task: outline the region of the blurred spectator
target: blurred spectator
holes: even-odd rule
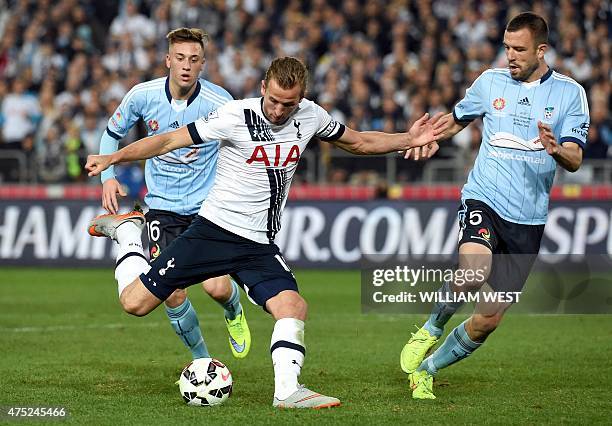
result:
[[[134,68],[143,71],[147,69],[149,65],[149,59],[143,47],[134,45],[131,35],[126,34],[111,41],[109,48],[102,59],[102,65],[109,71],[127,73]]]
[[[34,133],[38,122],[40,118],[40,107],[38,98],[34,95],[26,92],[27,86],[27,82],[20,78],[16,78],[13,83],[10,91],[4,98],[2,102],[1,111],[3,119],[2,130],[2,136],[5,144],[12,144],[16,145],[20,144],[25,137]]]
[[[247,80],[261,78],[260,72],[251,66],[243,52],[236,50],[230,62],[224,62],[220,70],[222,76],[226,83],[226,87],[234,97],[244,97],[244,90]]]
[[[47,79],[42,84],[39,96],[42,117],[38,127],[35,145],[37,149],[43,145],[43,140],[46,136],[49,128],[56,125],[60,118],[60,109],[57,107],[53,80]]]
[[[37,164],[38,176],[41,181],[45,183],[53,183],[64,182],[67,176],[66,169],[66,158],[64,148],[61,139],[61,134],[58,126],[54,125],[49,128],[43,137],[42,145],[37,152]]]
[[[468,4],[461,8],[463,14],[462,18],[455,27],[454,32],[455,35],[458,39],[462,47],[466,49],[472,46],[476,46],[481,43],[485,39],[487,32],[487,21],[479,19],[477,8],[473,7],[473,5]]]
[[[612,119],[605,113],[607,113],[602,104],[595,104],[591,111],[591,121],[589,131],[587,147],[584,154],[586,158],[603,158],[612,157]]]
[[[67,176],[70,181],[79,181],[84,179],[85,172],[83,169],[86,159],[86,153],[80,135],[79,129],[75,124],[71,124],[64,136],[64,147],[66,155],[66,168]]]
[[[569,58],[564,61],[564,66],[570,73],[573,78],[580,83],[584,84],[586,82],[591,78],[592,70],[592,65],[590,61],[587,57],[585,49],[583,47],[579,47],[576,51],[574,56]]]
[[[221,24],[223,20],[221,16],[222,11],[216,9],[213,1],[183,0],[172,2],[171,11],[172,9],[172,27],[174,28],[183,26],[188,27],[196,27],[204,29],[207,33],[216,37],[219,33],[219,29],[223,26]]]
[[[139,13],[137,3],[133,0],[126,0],[124,9],[113,21],[110,28],[110,35],[116,38],[129,38],[136,48],[141,48],[147,45],[155,39],[155,27],[152,21],[144,15]]]
[[[106,122],[98,117],[93,111],[85,114],[82,124],[80,126],[80,138],[83,143],[83,146],[87,155],[92,154],[97,154],[99,151],[100,136],[106,127]]]

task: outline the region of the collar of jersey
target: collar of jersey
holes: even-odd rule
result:
[[[551,77],[553,72],[552,68],[549,67],[546,73],[538,80],[536,80],[532,82],[521,82],[522,85],[528,87],[533,87],[542,84]]]
[[[264,98],[260,96],[260,109],[262,113],[263,118],[272,126],[282,126],[284,125],[299,111],[300,107],[298,106],[294,112],[294,113],[287,117],[287,119],[283,122],[279,124],[275,124],[270,121],[266,116],[264,111],[263,104]]]
[[[196,82],[196,87],[194,91],[187,101],[187,106],[189,106],[191,102],[195,100],[199,94],[201,89],[201,85],[199,79]],[[167,99],[169,103],[172,103],[172,96],[170,91],[169,82],[169,77],[167,77],[165,83],[165,91]]]

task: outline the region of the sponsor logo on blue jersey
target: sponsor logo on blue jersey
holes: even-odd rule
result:
[[[545,119],[551,119],[553,115],[554,109],[554,107],[550,106],[549,106],[545,108],[544,113]]]
[[[530,104],[528,97],[521,98],[518,102],[519,105],[527,106],[531,106],[531,102]]]

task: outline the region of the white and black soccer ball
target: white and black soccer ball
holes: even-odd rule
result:
[[[181,373],[179,380],[179,389],[184,400],[188,405],[197,406],[210,406],[219,405],[225,402],[231,394],[233,381],[229,369],[221,362],[213,358],[200,358],[193,361],[185,367]]]

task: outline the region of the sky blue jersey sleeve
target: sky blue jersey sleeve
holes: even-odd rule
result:
[[[589,110],[585,91],[581,86],[575,85],[576,94],[568,98],[571,100],[566,114],[563,119],[560,136],[559,143],[569,142],[573,142],[584,148],[586,144],[590,122]]]
[[[110,136],[107,131],[104,131],[101,138],[100,143],[100,148],[99,153],[102,155],[106,155],[111,154],[118,149],[119,140],[116,139]],[[108,169],[104,170],[101,174],[101,182],[103,183],[107,180],[115,177],[114,166],[110,166]]]
[[[486,105],[485,88],[487,77],[486,78],[487,73],[485,72],[478,77],[466,91],[464,98],[456,104],[453,110],[453,116],[456,122],[462,124],[468,124],[472,121],[484,115],[486,111],[485,107]]]
[[[144,92],[138,90],[137,85],[126,94],[121,103],[109,119],[107,126],[100,140],[100,154],[111,154],[117,150],[119,141],[126,136],[129,131],[141,117],[144,99],[139,94]],[[101,182],[103,183],[107,180],[115,177],[113,165],[101,173]]]

